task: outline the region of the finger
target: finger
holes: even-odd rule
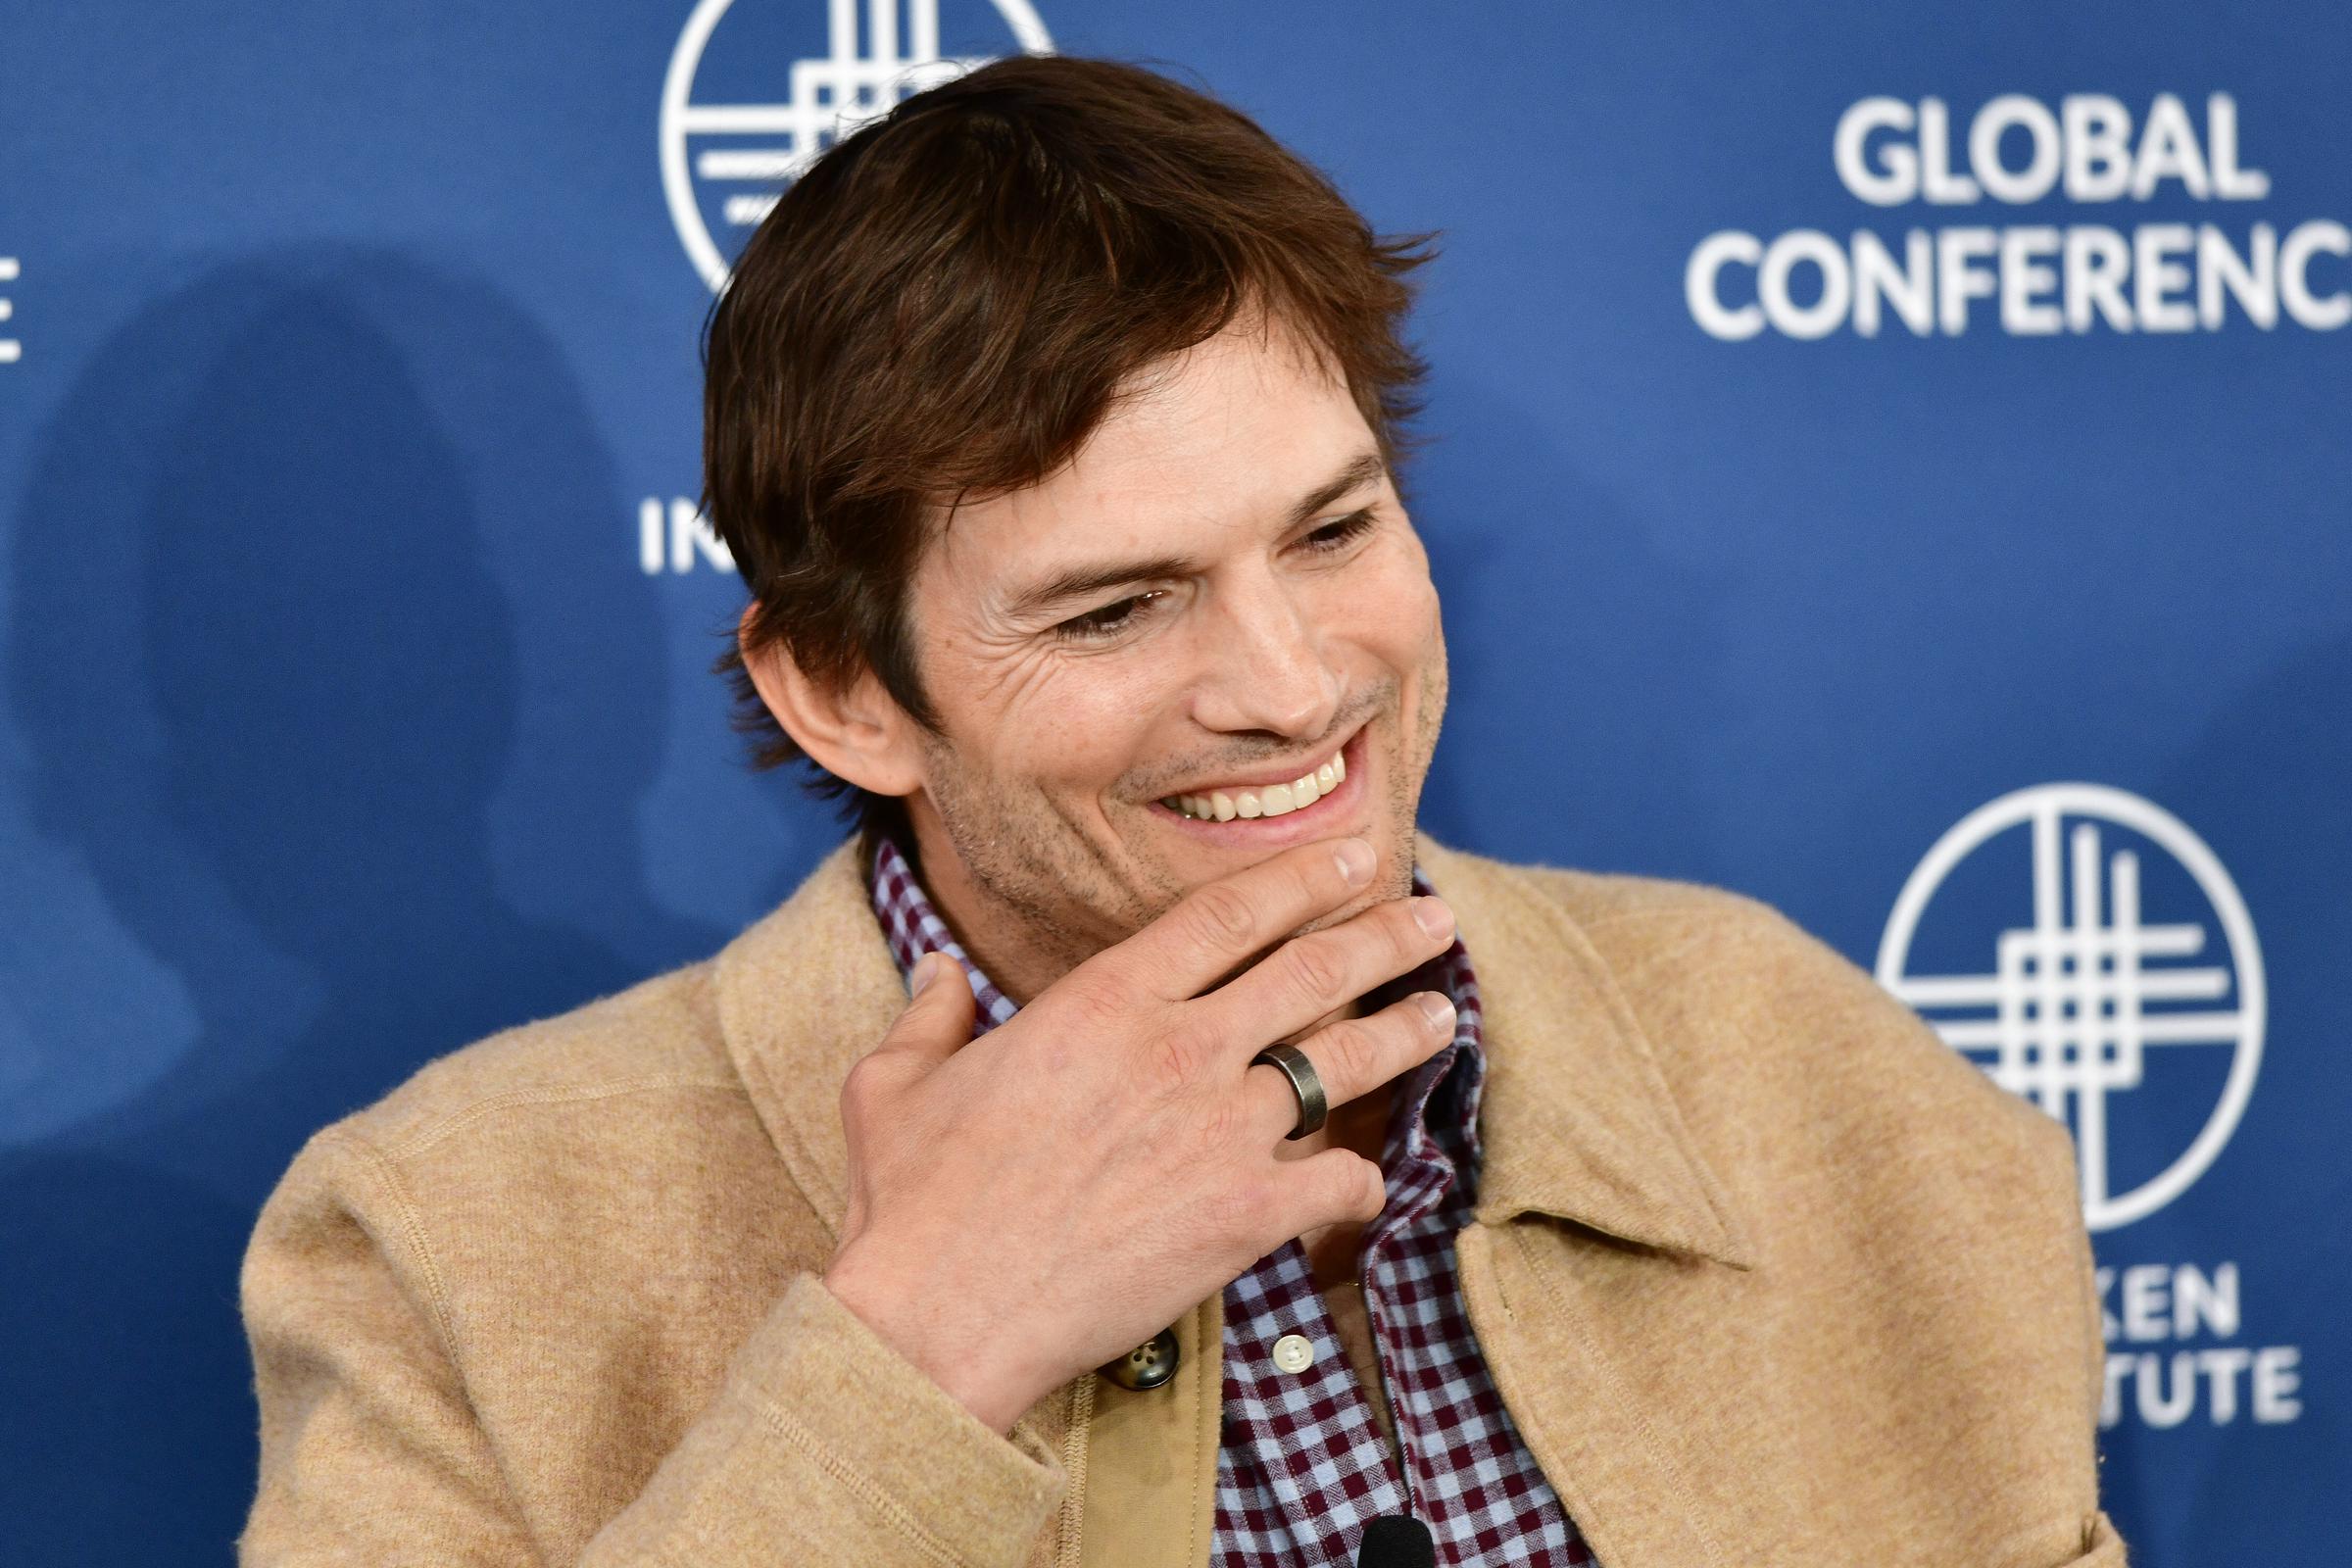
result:
[[[1452,1003],[1442,993],[1427,990],[1401,1000],[1365,1017],[1343,1021],[1293,1043],[1308,1055],[1333,1108],[1378,1089],[1431,1058],[1453,1038],[1456,1018]],[[1283,1071],[1268,1064],[1256,1063],[1245,1072],[1244,1089],[1250,1100],[1250,1125],[1270,1147],[1288,1137],[1298,1124],[1298,1098]]]
[[[1241,975],[1194,1004],[1208,1036],[1231,1041],[1246,1057],[1268,1042],[1304,1031],[1335,1009],[1345,1007],[1380,985],[1413,969],[1447,950],[1453,939],[1453,916],[1437,897],[1418,897],[1382,904],[1341,924],[1295,938]]]
[[[1158,919],[1101,956],[1101,962],[1123,972],[1132,982],[1163,1000],[1177,1002],[1195,997],[1254,956],[1315,918],[1335,910],[1372,884],[1377,855],[1363,839],[1349,838],[1297,846],[1237,873],[1195,889]]]
[[[1285,1240],[1301,1236],[1317,1228],[1344,1222],[1368,1223],[1379,1216],[1386,1203],[1386,1183],[1379,1164],[1348,1150],[1334,1148],[1299,1160],[1280,1163],[1278,1179],[1283,1210],[1282,1233]]]
[[[970,1041],[977,1004],[961,966],[947,953],[935,951],[922,956],[908,976],[910,1002],[876,1050],[900,1053],[929,1065],[946,1059]]]

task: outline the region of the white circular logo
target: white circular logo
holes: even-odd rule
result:
[[[901,0],[865,0],[862,28],[858,0],[827,0],[828,49],[823,57],[790,59],[787,96],[781,101],[750,101],[736,92],[698,101],[697,88],[709,46],[735,0],[698,0],[671,55],[662,89],[659,133],[662,185],[673,224],[690,259],[714,293],[724,286],[739,242],[771,211],[781,190],[835,142],[913,94],[988,63],[992,55],[941,55],[938,0],[906,0],[902,26]],[[1021,53],[1051,54],[1054,45],[1029,0],[989,0]],[[746,48],[771,61],[790,52],[774,40],[747,27]],[[773,73],[760,71],[757,87],[773,92]],[[711,223],[711,214],[730,242],[722,247]]]
[[[2086,1227],[2102,1232],[2146,1216],[2177,1198],[2206,1170],[2231,1136],[2253,1089],[2264,1038],[2266,996],[2263,965],[2252,922],[2233,881],[2208,847],[2183,823],[2154,804],[2117,788],[2056,782],[2016,791],[1973,810],[1938,839],[1902,888],[1882,938],[1876,967],[1879,982],[1925,1016],[1948,1044],[1978,1059],[1995,1081],[2072,1126],[2078,1149]],[[2229,1049],[2211,1110],[2178,1155],[2135,1163],[2161,1167],[2118,1195],[2110,1184],[2118,1097],[2141,1088],[2150,1062],[2176,1047]],[[2196,963],[2216,924],[2227,948],[2227,963]],[[2155,923],[2143,911],[2143,894],[2163,900],[2164,913],[2190,917]],[[1989,971],[1942,972],[1982,958],[1989,946]],[[2144,867],[2136,845],[2145,843],[2167,858]],[[2107,850],[2102,832],[2116,832],[2128,846]]]

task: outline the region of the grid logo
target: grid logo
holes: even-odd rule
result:
[[[858,0],[827,0],[828,47],[823,57],[791,59],[783,98],[748,102],[733,83],[713,88],[703,79],[714,37],[735,0],[698,0],[673,50],[662,88],[659,133],[663,190],[674,227],[689,257],[713,293],[722,289],[741,242],[772,209],[782,190],[834,143],[906,98],[989,62],[987,54],[942,55],[939,0],[865,0],[862,27]],[[1014,47],[1029,54],[1052,53],[1052,41],[1029,0],[989,0]],[[720,54],[733,63],[738,53],[723,42]],[[775,11],[775,0],[743,11]],[[746,48],[761,55],[760,40],[747,40]]]
[[[2253,925],[2235,885],[2210,849],[2179,819],[2139,796],[2092,783],[2055,783],[2015,791],[1972,811],[1937,841],[1902,888],[1882,938],[1875,971],[1881,984],[1923,1014],[1948,1044],[1977,1059],[1996,1082],[2071,1125],[2078,1149],[2086,1228],[2102,1232],[2152,1214],[2184,1191],[2212,1164],[2238,1124],[2259,1069],[2266,1018],[2265,975]],[[2196,1134],[2155,1173],[2118,1194],[2110,1178],[2115,1134],[2159,1054],[2180,1048],[2229,1051],[2217,1098]],[[1967,910],[2007,895],[2028,920],[1968,925],[1990,966],[1975,973],[1923,973],[1913,958],[1933,905],[1972,860],[2016,843],[2020,833],[2031,856],[2028,887],[1971,876]],[[2143,908],[2143,867],[2137,848],[2107,848],[2110,832],[2170,858],[2175,904],[2203,903],[2193,918],[2151,921]]]

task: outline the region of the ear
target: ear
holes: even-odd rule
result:
[[[766,708],[791,738],[822,768],[862,789],[883,796],[909,796],[921,787],[920,755],[915,724],[868,669],[846,687],[838,689],[810,680],[780,643],[754,651],[744,638],[754,615],[749,606],[738,622],[738,638],[747,670]]]

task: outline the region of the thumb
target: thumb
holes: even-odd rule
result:
[[[931,1061],[943,1060],[970,1041],[977,1003],[960,965],[946,953],[934,951],[921,957],[909,975],[910,1001],[890,1033],[890,1045]]]

